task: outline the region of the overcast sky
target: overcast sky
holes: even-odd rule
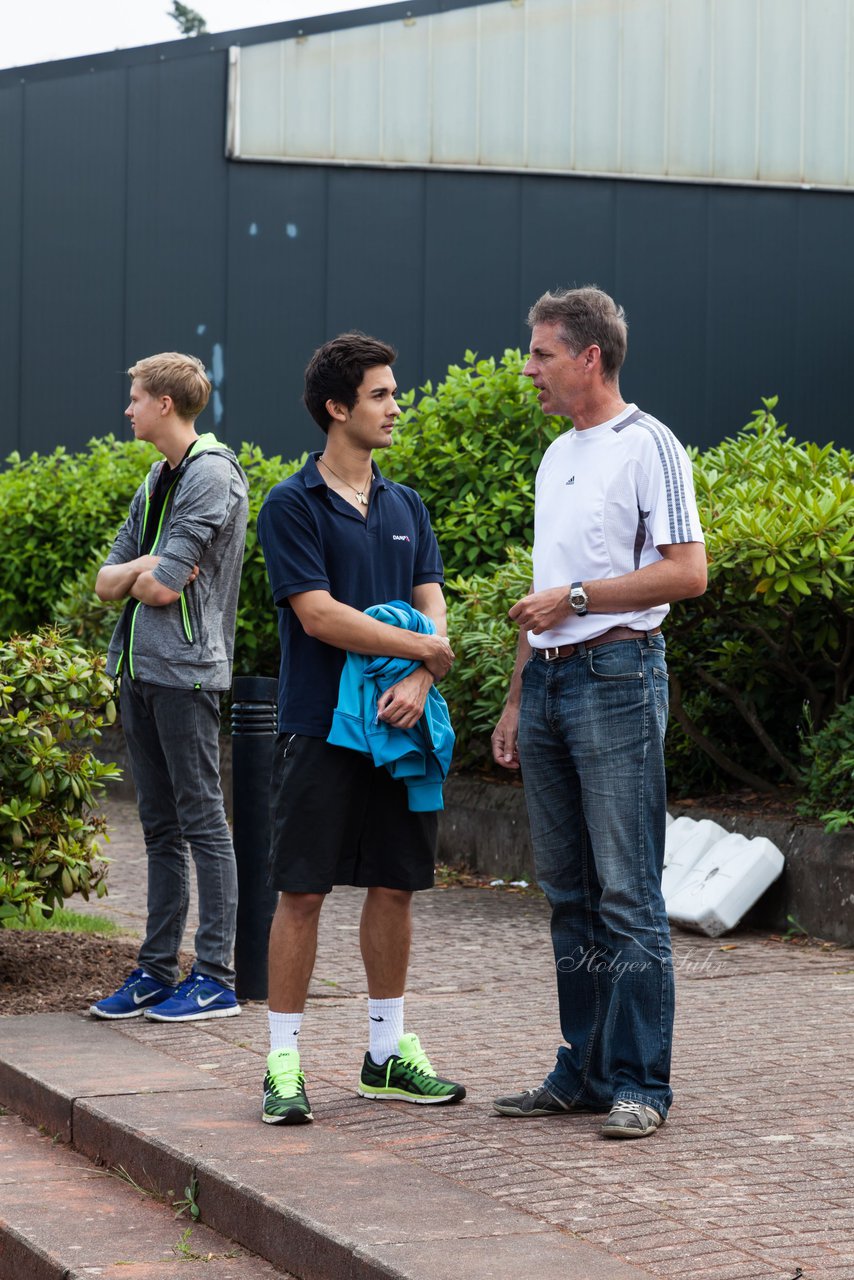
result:
[[[180,31],[169,15],[172,0],[0,0],[0,67],[18,66],[180,38]],[[184,0],[204,16],[210,31],[216,32],[353,9],[373,7],[379,0]]]

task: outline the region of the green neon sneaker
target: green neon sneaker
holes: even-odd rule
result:
[[[391,1056],[382,1066],[377,1066],[366,1053],[357,1090],[360,1096],[374,1100],[389,1099],[421,1104],[444,1104],[460,1102],[467,1092],[463,1086],[439,1077],[432,1066],[416,1035],[408,1033],[399,1039],[400,1054]]]
[[[264,1081],[264,1099],[262,1113],[262,1122],[270,1124],[300,1124],[312,1121],[313,1117],[305,1090],[305,1078],[299,1067],[299,1054],[296,1050],[287,1049],[270,1052],[267,1059],[267,1071]]]

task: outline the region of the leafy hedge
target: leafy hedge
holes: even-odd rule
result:
[[[801,736],[806,725],[818,731],[849,697],[854,685],[854,459],[849,451],[797,442],[774,417],[775,399],[768,399],[740,435],[694,458],[695,483],[709,551],[709,586],[705,596],[678,605],[667,631],[671,657],[671,711],[693,748],[680,744],[684,763],[692,760],[693,784],[731,779],[764,791],[782,783],[801,784]]]
[[[795,441],[773,416],[777,401],[768,399],[738,435],[694,457],[696,488],[711,557],[707,595],[674,606],[667,625],[673,726],[667,746],[674,788],[684,794],[742,784],[765,790],[815,776],[811,760],[832,747],[819,734],[850,697],[854,676],[854,462],[849,451]],[[498,360],[479,360],[471,353],[436,387],[402,396],[405,408],[394,449],[381,456],[384,472],[417,488],[430,509],[447,567],[450,632],[459,659],[443,686],[454,711],[462,764],[488,759],[488,735],[501,707],[517,638],[505,612],[530,581],[534,474],[544,449],[566,424],[543,416],[516,350]],[[95,573],[153,454],[134,442],[119,444],[109,437],[91,442],[87,452],[18,460],[0,477],[0,554],[10,570],[0,591],[0,634],[60,618],[92,649],[104,649],[116,614],[93,595]],[[259,449],[245,444],[238,455],[250,479],[250,520],[237,626],[236,671],[274,675],[278,667],[276,621],[254,528],[258,509],[271,486],[303,463],[264,457]],[[835,800],[822,811],[849,807]]]
[[[854,685],[854,472],[850,452],[796,442],[774,418],[775,401],[769,399],[739,435],[694,458],[696,488],[709,558],[709,586],[705,596],[673,605],[666,627],[671,678],[671,723],[668,751],[672,788],[682,794],[744,784],[766,792],[784,783],[800,785],[806,773],[813,814],[854,805],[850,771],[830,769],[829,759],[839,750],[840,736],[821,726],[836,724]],[[443,684],[458,730],[458,759],[471,766],[488,760],[488,734],[500,713],[513,664],[517,633],[506,617],[507,608],[526,591],[532,572],[528,551],[512,548],[504,564],[490,573],[454,580],[448,584],[449,630],[458,660]],[[818,785],[822,776],[834,777],[833,788]]]
[[[134,494],[158,453],[151,447],[132,441],[117,442],[112,435],[90,441],[86,450],[72,455],[60,448],[45,457],[35,454],[23,461],[13,453],[9,468],[0,475],[0,550],[11,569],[0,587],[0,635],[30,631],[36,626],[57,620],[76,640],[95,651],[105,650],[123,602],[101,602],[94,593],[94,582]],[[279,457],[266,458],[258,447],[244,443],[237,455],[250,484],[250,512],[236,632],[236,668],[239,672],[275,675],[279,667],[276,622],[262,557],[257,547],[255,523],[261,504],[272,486],[301,466],[305,458],[285,462]]]
[[[119,776],[116,767],[98,762],[88,745],[115,716],[111,681],[104,675],[105,656],[89,653],[50,627],[32,635],[14,636],[0,646],[0,926],[16,921],[36,925],[45,913],[78,891],[87,899],[92,889],[103,895],[106,864],[99,856],[99,841],[105,830],[105,820],[95,810],[97,796],[107,779]]]
[[[48,455],[33,454],[23,461],[16,452],[7,459],[8,469],[0,475],[0,541],[4,570],[0,583],[0,636],[30,631],[51,619],[65,587],[90,558],[94,548],[110,540],[126,514],[132,496],[157,454],[153,447],[131,441],[120,444],[110,435],[90,441],[86,454],[71,454],[61,447]]]
[[[379,459],[386,475],[416,488],[430,512],[448,576],[490,570],[501,562],[508,544],[529,545],[533,542],[533,505],[535,473],[548,445],[567,428],[563,419],[543,415],[530,379],[521,374],[525,361],[519,350],[506,350],[500,361],[466,352],[464,365],[449,367],[447,378],[435,388],[427,382],[418,400],[412,390],[401,397],[403,408],[393,448]]]
[[[854,700],[850,699],[834,711],[822,729],[804,734],[804,769],[803,773],[804,793],[798,807],[802,814],[821,818],[830,830],[839,830],[848,825],[854,825]]]

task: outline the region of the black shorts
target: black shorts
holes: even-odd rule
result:
[[[336,884],[414,891],[433,887],[438,825],[436,812],[410,812],[406,786],[356,751],[329,745],[324,739],[281,733],[277,739],[272,773],[270,885],[279,891],[293,893],[327,893]]]

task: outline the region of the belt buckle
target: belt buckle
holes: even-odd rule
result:
[[[550,662],[564,657],[567,658],[573,657],[579,646],[572,644],[568,644],[564,646],[546,647],[541,651],[546,661]],[[564,653],[560,652],[563,647]]]

